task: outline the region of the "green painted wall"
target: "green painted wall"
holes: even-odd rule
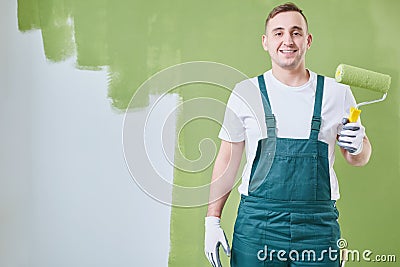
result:
[[[95,0],[18,0],[18,23],[20,31],[41,30],[46,58],[53,63],[76,55],[76,68],[96,70],[106,68],[109,73],[109,97],[112,106],[118,111],[126,108],[134,92],[148,77],[166,67],[183,62],[196,60],[220,62],[236,68],[249,76],[255,76],[270,67],[269,60],[260,43],[265,17],[272,7],[285,1],[209,1],[186,1],[182,0],[162,1]],[[362,118],[373,147],[371,162],[365,168],[354,168],[349,166],[338,156],[335,169],[340,180],[342,198],[338,204],[341,212],[342,235],[346,238],[351,249],[370,249],[376,254],[396,254],[400,261],[400,232],[397,227],[400,216],[397,194],[400,186],[399,135],[400,130],[399,87],[400,38],[398,34],[400,1],[394,0],[349,0],[345,1],[329,0],[300,0],[295,2],[305,10],[315,40],[306,61],[309,68],[324,75],[332,76],[338,63],[345,63],[392,75],[392,86],[387,99],[384,103],[368,106],[363,109]],[[171,224],[171,246],[169,266],[208,266],[203,253],[203,219],[206,210],[204,206],[196,208],[173,208]],[[188,158],[199,158],[198,141],[206,137],[212,138],[218,146],[218,125],[203,121],[194,124],[183,131],[179,138],[179,144]],[[187,90],[180,90],[183,102],[201,95],[226,101],[230,91],[217,89],[212,86],[195,86]],[[189,175],[176,169],[175,182],[183,185],[206,184],[210,178],[212,166],[202,172]],[[223,225],[230,240],[238,197],[236,190],[229,200],[223,216]],[[354,88],[353,92],[359,101],[377,97],[376,93]],[[374,266],[398,266],[394,263],[369,263]],[[348,263],[348,266],[366,266],[368,262]],[[147,106],[147,100],[143,99],[142,107]],[[228,266],[224,257],[224,266]]]

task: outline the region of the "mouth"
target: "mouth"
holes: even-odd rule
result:
[[[279,52],[284,54],[286,55],[290,55],[295,53],[299,50],[287,49],[280,49]]]

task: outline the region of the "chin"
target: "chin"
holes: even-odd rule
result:
[[[298,68],[299,66],[299,64],[280,64],[280,66],[282,69],[289,70],[293,70]]]

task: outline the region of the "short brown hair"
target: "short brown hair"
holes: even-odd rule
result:
[[[308,30],[308,24],[307,19],[300,8],[293,3],[289,2],[284,4],[283,4],[276,7],[270,12],[266,20],[265,25],[265,30],[266,30],[269,20],[273,18],[280,13],[286,12],[293,11],[300,13],[304,19],[306,23],[307,28]]]

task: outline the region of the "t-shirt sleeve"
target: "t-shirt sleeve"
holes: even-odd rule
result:
[[[242,98],[238,95],[237,90],[237,84],[229,97],[227,104],[224,117],[223,123],[220,131],[218,137],[223,140],[231,142],[239,142],[245,140],[245,129],[243,125],[243,121],[240,114],[243,109],[243,102]]]

